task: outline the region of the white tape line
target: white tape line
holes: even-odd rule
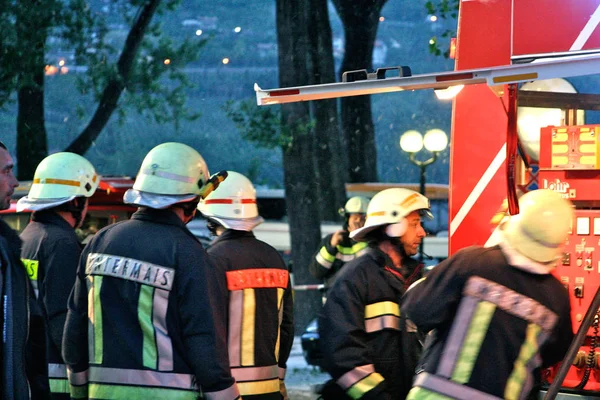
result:
[[[506,158],[506,142],[497,154],[484,173],[452,221],[450,225],[450,236],[453,236],[460,225],[491,180],[497,172]]]
[[[599,6],[592,15],[589,20],[580,33],[573,44],[570,49],[571,51],[576,50],[581,50],[600,22],[600,6]]]

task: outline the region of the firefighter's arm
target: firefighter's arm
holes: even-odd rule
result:
[[[280,385],[282,389],[282,396],[285,391],[284,381],[286,370],[286,364],[290,354],[294,338],[293,304],[293,297],[292,293],[291,282],[288,281],[288,286],[285,291],[283,298],[283,302],[281,310],[280,341],[279,354],[278,361]],[[285,399],[288,393],[284,397]]]
[[[407,291],[402,302],[402,315],[414,322],[421,331],[427,332],[449,321],[453,316],[454,310],[460,301],[465,280],[465,276],[459,272],[460,263],[466,262],[461,251],[455,255],[441,262],[428,274],[426,278]]]
[[[187,361],[193,371],[206,399],[232,400],[239,397],[239,391],[230,372],[227,345],[226,341],[227,295],[224,276],[209,263],[208,257],[200,244],[192,246],[187,243],[179,248],[181,255],[177,263],[182,267],[177,272],[178,276],[175,282],[175,288],[180,319],[182,326],[183,342],[188,356]]]
[[[542,362],[542,367],[549,367],[557,363],[563,359],[574,337],[572,325],[570,304],[569,297],[565,290],[562,287],[558,289],[564,292],[555,294],[564,297],[563,301],[564,307],[558,315],[558,319],[554,331],[547,342],[544,345],[541,350]]]
[[[309,265],[309,270],[314,277],[318,279],[323,279],[330,275],[333,271],[332,267],[336,260],[336,256],[338,252],[337,247],[331,245],[330,243],[333,233],[323,238],[319,245],[318,249],[313,256]]]
[[[350,398],[363,400],[378,399],[388,399],[385,389],[386,383],[383,377],[375,369],[373,361],[369,356],[368,337],[365,327],[365,319],[366,293],[368,289],[368,277],[361,273],[351,273],[339,278],[329,292],[329,295],[319,319],[319,331],[321,335],[321,347],[324,357],[324,367],[336,382]]]
[[[44,294],[43,302],[47,313],[49,336],[58,350],[62,349],[62,339],[67,313],[67,307],[69,296],[74,286],[76,280],[78,263],[81,251],[78,243],[74,240],[72,241],[63,239],[56,242],[45,254],[45,278],[43,282],[45,290],[39,292]]]
[[[68,308],[62,340],[62,355],[64,360],[67,365],[71,396],[73,398],[87,398],[87,386],[88,378],[87,374],[88,364],[88,301],[86,279],[85,271],[88,252],[84,250],[79,262],[75,284],[70,294],[68,301]]]

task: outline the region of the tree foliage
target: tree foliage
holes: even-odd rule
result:
[[[182,120],[193,120],[199,115],[187,109],[185,91],[191,84],[178,69],[197,58],[206,40],[191,38],[176,43],[163,33],[159,22],[154,21],[154,17],[171,11],[180,4],[180,0],[113,0],[106,4],[111,13],[93,9],[87,0],[23,0],[0,0],[0,108],[18,99],[17,134],[17,152],[19,178],[30,178],[40,160],[47,155],[43,96],[45,75],[65,73],[69,65],[85,70],[86,74],[78,75],[80,95],[92,97],[98,104],[93,116],[87,116],[82,108],[78,110],[81,118],[89,118],[88,124],[67,149],[84,155],[116,110],[122,120],[128,110],[134,110],[158,123],[173,122],[177,125]],[[64,66],[56,66],[50,54],[73,53],[73,58]],[[115,37],[114,31],[108,29],[109,23],[129,27],[125,37]]]
[[[460,4],[460,0],[428,0],[425,4],[425,6],[429,15],[434,15],[445,20],[448,19],[457,19]],[[444,40],[440,40],[436,35],[432,37],[429,42],[429,49],[430,53],[438,56],[442,55],[446,58],[449,58],[450,52],[448,43],[450,39],[456,36],[456,29],[447,29],[439,36]],[[442,52],[440,42],[444,42],[446,50]]]

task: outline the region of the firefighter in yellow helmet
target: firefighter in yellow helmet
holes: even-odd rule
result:
[[[229,370],[226,340],[225,302],[227,289],[224,281],[209,264],[204,248],[184,225],[192,219],[201,196],[209,194],[207,187],[215,187],[219,179],[211,178],[203,158],[196,150],[182,143],[164,143],[153,148],[144,159],[132,189],[125,193],[124,202],[140,206],[130,220],[111,225],[99,231],[85,247],[81,256],[76,283],[70,298],[63,345],[63,354],[72,371],[69,377],[73,398],[132,399],[198,399],[203,392],[204,399],[232,400],[239,398],[238,388]]]
[[[227,179],[200,203],[199,209],[207,219],[211,231],[218,236],[207,250],[214,266],[227,282],[228,294],[228,307],[225,311],[227,315],[229,359],[232,375],[236,380],[243,398],[249,400],[272,400],[287,399],[284,381],[287,361],[292,347],[294,335],[292,290],[288,269],[280,254],[271,246],[255,238],[252,230],[264,220],[258,213],[255,188],[247,177],[234,171],[227,171]]]
[[[331,286],[337,274],[344,265],[346,263],[363,254],[367,247],[366,243],[354,241],[350,237],[350,233],[360,228],[364,225],[369,199],[362,196],[356,196],[349,199],[345,204],[344,208],[340,209],[340,214],[344,217],[345,221],[342,229],[326,236],[322,240],[317,251],[312,258],[308,268],[314,277],[324,281],[326,287]]]
[[[385,189],[376,194],[369,204],[364,226],[350,233],[350,237],[368,245],[366,254],[346,264],[331,288],[319,318],[319,330],[324,361],[322,366],[334,378],[323,387],[322,398],[339,400],[348,399],[404,399],[410,388],[411,381],[421,347],[414,331],[400,315],[401,299],[408,286],[420,278],[422,265],[410,257],[417,253],[419,245],[425,235],[420,219],[431,217],[429,201],[426,197],[414,191],[402,188]]]
[[[541,380],[540,369],[556,363],[563,358],[573,338],[568,291],[550,272],[562,256],[563,246],[574,217],[572,204],[557,193],[544,188],[526,193],[520,199],[520,214],[511,217],[501,227],[502,238],[497,245],[487,248],[474,246],[463,249],[438,265],[426,278],[407,293],[402,310],[423,332],[435,331],[428,339],[409,399],[427,399],[435,397],[459,399],[485,399],[490,398],[525,399],[534,397],[532,392]]]
[[[21,234],[22,242],[21,257],[33,286],[37,301],[46,316],[46,351],[48,362],[49,383],[53,399],[69,399],[69,388],[66,371],[66,367],[61,355],[63,332],[67,311],[67,300],[75,282],[77,267],[82,248],[74,230],[82,225],[88,206],[88,200],[97,189],[100,179],[91,163],[82,156],[67,152],[53,154],[43,159],[37,167],[29,193],[17,202],[17,212],[28,210],[33,211],[32,220]]]

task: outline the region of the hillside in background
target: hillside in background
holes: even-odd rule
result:
[[[274,2],[265,0],[246,2],[234,0],[211,2],[184,1],[176,11],[162,17],[163,28],[173,37],[211,37],[199,60],[185,69],[196,87],[188,92],[190,108],[203,114],[197,121],[182,124],[178,131],[171,125],[159,125],[143,118],[129,110],[122,125],[113,117],[93,147],[86,155],[103,175],[135,175],[145,153],[160,142],[179,141],[197,148],[205,158],[211,171],[223,169],[237,170],[250,176],[256,183],[282,187],[281,153],[277,150],[259,149],[241,139],[239,133],[221,108],[226,101],[254,99],[253,84],[257,83],[263,88],[278,87],[277,55]],[[430,90],[372,96],[374,119],[376,123],[379,179],[385,182],[417,182],[418,171],[401,151],[398,143],[399,137],[405,130],[416,129],[423,132],[434,127],[450,132],[451,103],[438,101]],[[388,2],[382,13],[385,19],[381,22],[374,57],[375,66],[409,65],[415,74],[453,69],[453,61],[428,54],[428,41],[434,35],[439,35],[450,23],[441,21],[432,22],[426,12],[423,1]],[[75,87],[76,73],[47,77],[46,117],[50,152],[63,150],[85,126],[87,119],[80,119],[76,112],[76,105],[84,105],[89,117],[96,106],[91,100],[80,96]],[[119,45],[128,33],[120,17],[113,12],[110,1],[93,0],[92,6],[109,17],[113,44]],[[2,137],[14,154],[16,109],[10,107],[0,112],[0,126]],[[448,183],[448,149],[438,162],[428,169],[428,180],[437,183]],[[334,33],[334,52],[338,63],[343,55],[343,31],[335,12],[331,7],[332,28]],[[65,57],[69,66],[68,49],[53,49],[47,63],[52,64]],[[230,63],[224,66],[222,59],[228,57]]]

